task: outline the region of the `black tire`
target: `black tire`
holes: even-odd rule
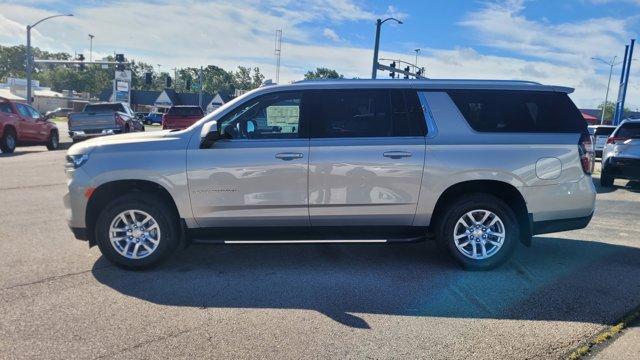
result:
[[[127,123],[126,125],[125,123],[124,130],[123,132],[125,133],[129,133],[130,131],[130,127]]]
[[[501,265],[509,259],[513,253],[520,239],[520,229],[514,212],[506,203],[493,195],[481,193],[477,193],[462,196],[452,201],[450,205],[446,208],[438,219],[436,227],[436,233],[438,244],[441,249],[446,248],[449,254],[464,268],[468,270],[488,270],[493,269]],[[471,211],[480,209],[490,211],[499,217],[503,224],[505,235],[501,247],[492,255],[484,259],[474,259],[463,254],[457,247],[454,240],[454,233],[456,225],[463,215]],[[482,241],[479,237],[475,241]],[[493,218],[488,218],[489,222]]]
[[[6,128],[4,132],[2,138],[0,138],[0,150],[4,153],[13,153],[15,149],[17,142],[17,138],[16,134],[14,130],[10,128]]]
[[[46,144],[46,146],[48,150],[57,150],[59,147],[59,136],[57,131],[53,130],[50,134],[49,138]]]
[[[150,268],[159,264],[173,253],[180,241],[179,221],[177,213],[166,205],[162,199],[154,194],[141,192],[127,194],[113,200],[103,209],[98,217],[95,228],[95,239],[103,255],[114,264],[125,269],[138,270]],[[137,259],[128,258],[116,251],[109,238],[110,227],[112,222],[118,215],[127,210],[140,210],[152,216],[160,230],[161,235],[157,246],[154,251],[145,257]]]
[[[609,171],[608,171],[606,166],[603,165],[600,177],[600,183],[601,187],[613,187],[615,178],[609,175]]]

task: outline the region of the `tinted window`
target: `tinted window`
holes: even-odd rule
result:
[[[117,104],[89,104],[85,106],[84,111],[85,112],[126,112],[126,111],[123,105],[119,103],[115,103]]]
[[[302,96],[298,91],[294,93],[278,93],[265,95],[249,101],[239,106],[224,117],[221,121],[221,127],[222,134],[228,138],[235,139],[270,139],[293,138],[303,137],[300,128],[300,119]]]
[[[0,103],[0,112],[9,113],[13,113],[12,109],[10,104],[6,102],[2,103]]]
[[[613,133],[613,131],[617,128],[613,127],[599,127],[597,128],[596,129],[594,135],[605,135],[607,136]]]
[[[566,94],[553,92],[520,91],[480,90],[456,90],[447,92],[471,127],[476,131],[485,132],[575,132],[581,133],[587,131],[587,126],[581,114]]]
[[[615,136],[617,137],[630,138],[640,138],[640,122],[636,122],[638,123],[628,123],[621,125],[617,132]]]
[[[203,112],[201,108],[199,107],[171,107],[167,114],[169,115],[186,116],[202,116]]]
[[[423,136],[425,127],[421,108],[415,91],[391,90],[329,90],[313,92],[311,117],[312,137],[325,138],[348,137],[380,137],[403,136]]]

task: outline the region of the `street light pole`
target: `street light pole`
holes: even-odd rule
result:
[[[27,89],[27,103],[30,104],[32,103],[32,87],[31,83],[33,62],[32,56],[31,41],[31,30],[40,23],[49,19],[57,17],[68,16],[73,16],[73,14],[60,14],[43,18],[38,21],[32,25],[27,25],[26,28],[27,32],[26,67]]]
[[[612,75],[613,67],[620,64],[621,63],[615,63],[617,56],[614,56],[611,62],[608,62],[602,59],[598,58],[592,58],[592,60],[594,60],[602,62],[610,67],[610,71],[608,81],[606,93],[605,97],[605,101],[603,107],[601,115],[601,120],[600,125],[604,124],[604,118],[608,102],[608,98],[610,86],[611,79]]]
[[[92,45],[93,39],[95,36],[91,34],[88,35],[90,39],[90,62],[93,62],[92,55]]]
[[[420,48],[417,48],[415,49],[414,50],[416,54],[415,61],[414,65],[415,64],[416,69],[418,69],[418,55],[421,50]]]
[[[388,18],[384,20],[377,19],[376,24],[376,31],[374,49],[373,57],[372,74],[372,79],[376,79],[377,75],[378,60],[379,46],[381,26],[385,21],[391,20],[395,21],[399,24],[403,24],[403,22],[397,19],[393,18]]]

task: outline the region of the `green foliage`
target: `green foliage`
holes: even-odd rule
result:
[[[616,106],[615,102],[609,101],[607,101],[606,105],[604,102],[599,105],[598,106],[599,111],[604,109],[604,119],[605,123],[611,123],[613,116],[615,112],[615,106]],[[625,108],[623,114],[623,118],[629,114],[631,109]]]
[[[304,76],[304,80],[323,79],[341,79],[345,77],[341,74],[340,74],[335,70],[322,67],[317,69],[314,71],[308,71]]]

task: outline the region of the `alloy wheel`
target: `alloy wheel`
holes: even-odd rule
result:
[[[476,209],[468,212],[461,216],[454,227],[453,236],[454,243],[459,252],[469,258],[477,260],[484,260],[498,253],[504,242],[506,234],[504,223],[496,214],[488,210],[480,209]]]

